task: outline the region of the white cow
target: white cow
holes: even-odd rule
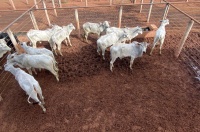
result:
[[[128,37],[128,35],[124,33],[120,34],[122,33],[118,33],[115,32],[111,33],[101,36],[97,41],[97,52],[99,55],[101,50],[102,51],[102,55],[104,60],[105,60],[105,56],[104,56],[105,54],[105,50],[109,47],[115,44],[126,41]]]
[[[32,74],[31,68],[39,68],[48,70],[56,77],[57,81],[59,81],[58,68],[56,65],[56,63],[53,58],[44,54],[36,55],[22,54],[18,55],[15,53],[8,55],[7,58],[7,63],[15,63],[13,64],[17,65],[22,68],[26,68],[28,70],[29,74],[33,75]]]
[[[114,68],[113,64],[118,57],[121,59],[125,57],[131,57],[130,63],[130,67],[131,71],[132,69],[133,62],[135,58],[140,57],[144,54],[142,53],[147,51],[146,50],[148,45],[148,43],[144,42],[140,43],[136,42],[134,42],[130,44],[120,44],[112,46],[111,45],[110,52],[111,59],[110,64],[110,70],[112,71],[113,66]]]
[[[163,45],[165,38],[166,33],[165,26],[169,24],[169,20],[167,19],[163,20],[162,19],[160,27],[157,29],[156,34],[154,38],[153,46],[151,50],[150,55],[152,55],[153,50],[158,42],[160,42],[160,55],[161,53],[161,49]]]
[[[50,39],[54,32],[63,28],[57,25],[53,25],[52,28],[49,29],[49,28],[45,30],[37,30],[31,29],[27,32],[27,36],[29,39],[34,48],[36,48],[36,43],[39,41],[48,41],[48,43]]]
[[[106,31],[106,29],[110,27],[109,23],[111,22],[105,21],[102,23],[95,23],[87,22],[83,24],[84,36],[84,37],[86,41],[87,42],[88,42],[88,38],[87,40],[89,33],[93,33],[98,35],[98,39],[99,38],[102,32]]]
[[[15,78],[18,82],[21,88],[25,91],[28,96],[29,96],[27,101],[29,102],[27,103],[33,103],[28,100],[31,98],[36,102],[37,102],[39,106],[43,109],[43,112],[46,112],[46,110],[44,106],[42,105],[45,104],[43,94],[42,96],[42,91],[40,86],[37,80],[34,79],[34,77],[28,74],[19,68],[15,68],[12,64],[6,64],[4,65],[5,71],[8,71],[12,73],[15,77]],[[39,95],[40,99],[40,100],[38,99],[37,94]]]
[[[121,33],[126,33],[128,35],[128,39],[126,39],[130,42],[132,42],[130,41],[138,35],[143,33],[143,29],[140,27],[139,26],[132,28],[128,27],[122,28],[113,27],[107,28],[106,33],[107,34],[114,32]]]
[[[129,38],[129,42],[131,42],[131,40],[140,34],[143,34],[143,29],[141,27],[137,26],[138,27],[129,28],[125,28],[125,32],[127,33]]]
[[[21,42],[21,44],[20,42],[21,46],[25,51],[27,53],[31,55],[34,55],[45,54],[53,58],[55,62],[56,62],[53,52],[45,48],[35,48],[28,46],[26,42]]]
[[[55,32],[54,33],[51,38],[50,41],[50,45],[52,49],[52,51],[54,51],[57,56],[56,50],[57,48],[61,56],[63,56],[61,52],[61,44],[63,40],[65,40],[66,37],[69,43],[71,47],[72,46],[70,41],[69,37],[73,29],[74,31],[75,29],[75,28],[73,24],[71,22],[69,25],[65,26],[64,25],[62,29]],[[67,41],[65,41],[65,42],[67,46]]]
[[[126,28],[120,28],[114,27],[110,27],[106,29],[106,34],[112,33],[113,32],[124,33],[126,30]]]

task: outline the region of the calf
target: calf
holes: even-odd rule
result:
[[[83,24],[84,36],[84,37],[86,41],[87,42],[88,42],[88,38],[87,40],[89,33],[93,33],[98,35],[99,38],[101,34],[101,33],[105,31],[106,31],[106,29],[110,27],[109,23],[111,22],[105,21],[102,23],[95,23],[87,22]]]
[[[131,58],[130,63],[130,67],[131,71],[132,69],[133,62],[135,58],[140,57],[144,54],[142,53],[147,51],[146,50],[148,45],[148,43],[144,42],[140,43],[136,42],[134,42],[130,44],[122,44],[114,46],[111,46],[110,51],[111,60],[110,63],[110,70],[113,71],[112,68],[114,67],[113,64],[118,57],[121,59],[125,57],[129,57],[130,56]]]
[[[121,28],[113,27],[107,28],[106,33],[107,34],[114,32],[121,33],[126,33],[128,36],[128,41],[130,42],[132,42],[130,41],[138,35],[143,33],[143,29],[141,27],[137,26],[138,27],[130,28],[129,27]]]
[[[129,42],[131,43],[131,40],[140,34],[144,33],[143,32],[143,29],[141,27],[137,26],[138,27],[130,28],[125,28],[125,31],[128,35]]]
[[[169,24],[169,20],[167,18],[166,20],[162,20],[161,23],[161,24],[157,31],[156,30],[156,34],[154,38],[153,46],[151,50],[150,55],[152,55],[153,50],[158,42],[160,42],[160,55],[161,53],[161,49],[163,45],[165,38],[166,33],[165,26]]]
[[[125,33],[126,29],[127,28],[120,28],[114,27],[110,27],[106,29],[106,34],[113,33],[113,32],[122,33],[120,34]]]
[[[58,70],[57,65],[56,67],[56,63],[53,58],[44,54],[36,55],[23,54],[17,55],[15,52],[14,54],[8,55],[7,58],[7,62],[11,63],[15,63],[13,64],[17,65],[22,68],[26,68],[28,70],[29,74],[33,75],[32,74],[31,68],[39,68],[48,70],[56,77],[57,81],[59,81]]]
[[[50,39],[54,32],[63,28],[57,25],[53,25],[52,28],[49,29],[49,28],[45,30],[37,30],[31,29],[27,32],[27,36],[29,39],[34,48],[38,47],[36,45],[36,43],[39,41],[48,41],[48,43]]]
[[[42,91],[40,86],[37,80],[32,76],[28,74],[19,68],[15,68],[12,64],[6,64],[4,65],[5,71],[8,71],[14,75],[16,80],[17,80],[21,88],[25,91],[28,96],[29,96],[27,100],[29,104],[30,103],[33,103],[28,100],[31,98],[36,102],[37,102],[39,106],[43,109],[43,112],[46,112],[46,110],[44,106],[42,105],[45,104],[43,94],[42,96]],[[40,99],[40,100],[38,99],[37,94],[39,95]]]
[[[124,33],[120,34],[122,33],[112,32],[114,33],[107,34],[100,37],[97,41],[97,52],[99,55],[101,50],[102,51],[102,55],[104,60],[105,60],[105,55],[104,57],[105,53],[105,50],[109,47],[113,45],[127,40],[128,37],[127,34]]]
[[[27,53],[31,55],[35,55],[44,54],[49,56],[53,58],[55,62],[56,62],[53,52],[45,48],[35,48],[28,46],[26,42],[22,42],[21,45],[21,46],[25,51]]]
[[[55,32],[54,33],[51,38],[50,43],[50,45],[52,49],[52,51],[54,51],[57,56],[56,50],[57,48],[61,56],[63,56],[61,52],[61,44],[63,40],[65,40],[65,39],[66,37],[69,43],[71,47],[72,46],[70,41],[69,37],[73,29],[74,31],[75,29],[75,28],[73,24],[71,22],[69,25],[65,26],[64,25],[62,29]],[[67,42],[65,41],[65,42],[67,46]]]

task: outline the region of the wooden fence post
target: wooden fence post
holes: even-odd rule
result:
[[[112,3],[112,0],[108,0],[110,1],[110,5],[112,5],[113,1]]]
[[[191,19],[188,24],[185,32],[180,41],[178,50],[176,51],[175,55],[178,59],[178,57],[182,49],[189,34],[191,30],[194,23],[193,19],[192,21]]]
[[[80,37],[80,27],[79,22],[78,9],[75,9],[75,17],[77,26],[78,34],[79,39]]]
[[[29,2],[30,1],[26,0],[26,4],[29,4]]]
[[[42,0],[45,13],[48,23],[49,27],[51,25],[50,21],[47,10],[46,9],[46,5],[44,1],[45,0]]]
[[[35,0],[34,1],[34,3],[37,10],[38,8],[37,1]]]
[[[120,6],[119,14],[118,27],[120,28],[121,27],[121,23],[122,15],[123,6]]]
[[[10,3],[14,10],[16,10],[16,8],[14,4],[13,0],[9,0]]]
[[[85,5],[87,8],[88,4],[87,0],[85,0]]]
[[[140,4],[141,2],[140,10],[140,14],[142,12],[143,2],[143,0],[141,0]]]
[[[147,22],[149,22],[151,14],[153,4],[153,0],[151,0],[150,3],[151,3],[150,6],[148,15],[147,20]]]
[[[34,29],[39,30],[35,17],[32,10],[31,12],[30,10],[29,14],[31,18],[34,28]]]
[[[62,8],[62,5],[61,0],[58,0],[60,8]]]
[[[9,27],[6,32],[7,32],[9,37],[10,37],[11,41],[13,44],[15,48],[18,53],[21,53],[18,46],[17,42],[11,30],[10,29]]]
[[[165,7],[165,10],[163,16],[163,20],[167,18],[165,17],[167,17],[170,5],[168,2]]]
[[[55,16],[57,17],[57,12],[55,8],[55,4],[54,0],[52,0],[52,4],[54,9]]]

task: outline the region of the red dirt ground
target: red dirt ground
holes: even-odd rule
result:
[[[129,62],[130,58],[118,59],[114,64],[113,74],[109,69],[109,52],[106,52],[106,60],[104,61],[96,52],[96,35],[89,35],[90,44],[84,42],[72,35],[71,37],[72,47],[68,47],[63,44],[62,49],[64,56],[56,56],[59,67],[60,82],[57,82],[54,76],[47,71],[42,71],[33,76],[39,81],[42,88],[47,110],[46,114],[42,114],[42,109],[37,105],[29,105],[27,102],[27,95],[22,91],[14,78],[8,85],[2,96],[4,100],[0,102],[0,132],[23,132],[21,131],[39,132],[43,131],[48,132],[62,131],[67,132],[87,131],[96,132],[102,131],[115,132],[127,132],[132,131],[141,132],[152,132],[156,131],[165,132],[196,132],[200,131],[200,92],[197,88],[197,83],[193,76],[188,72],[184,64],[181,60],[174,57],[174,43],[178,43],[180,39],[180,35],[167,35],[161,57],[158,53],[158,46],[154,51],[152,56],[149,56],[151,45],[148,49],[146,54],[142,57],[135,60],[132,72],[129,68]],[[193,39],[199,41],[199,34],[195,32]],[[49,43],[38,44],[49,48]],[[148,39],[144,41],[152,43],[153,39]]]

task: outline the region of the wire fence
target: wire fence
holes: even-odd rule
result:
[[[158,28],[160,24],[160,20],[162,20],[165,12],[166,3],[154,0],[158,3],[157,4],[153,4],[152,9],[150,16],[149,16],[149,12],[151,4],[143,4],[141,9],[141,5],[139,0],[135,4],[107,6],[105,6],[86,7],[60,8],[56,8],[56,14],[54,9],[49,9],[48,10],[49,6],[46,14],[44,9],[38,9],[38,10],[34,7],[27,11],[20,17],[8,27],[2,26],[0,30],[4,32],[9,29],[16,35],[17,35],[20,41],[29,41],[26,36],[26,32],[30,30],[35,28],[34,25],[33,20],[31,17],[30,12],[32,12],[35,18],[37,25],[40,30],[49,28],[49,24],[48,17],[51,24],[56,24],[62,26],[72,23],[77,26],[77,23],[75,13],[76,9],[78,12],[80,29],[80,33],[83,33],[81,26],[84,23],[89,21],[92,22],[102,22],[106,20],[110,21],[112,26],[119,27],[119,12],[121,8],[123,12],[122,15],[121,26],[133,27],[138,26],[145,26],[151,24],[155,24]],[[200,68],[200,58],[199,60],[200,52],[200,47],[199,43],[200,33],[199,35],[200,28],[200,24],[195,22],[189,35],[186,41],[183,49],[180,56],[181,60],[188,66],[190,73],[196,76],[200,76],[198,72]],[[191,18],[185,15],[176,9],[170,6],[167,16],[171,23],[166,27],[167,32],[167,36],[164,48],[169,48],[173,49],[172,53],[175,53],[179,46],[179,44],[172,42],[179,42],[184,34],[189,21],[191,21]],[[187,3],[187,7],[182,10],[187,13],[197,20],[200,20],[199,8],[200,3]],[[0,22],[0,25],[7,25],[16,19],[14,16],[19,16],[24,12],[20,11],[17,11],[17,15],[12,16],[12,12],[2,12],[1,18],[5,20]],[[3,91],[6,85],[7,85],[11,82],[10,79],[11,78],[9,73],[2,70],[0,72],[2,78],[0,80],[0,84],[4,84],[0,86],[0,91]],[[3,66],[6,62],[6,54],[0,59],[0,65]],[[177,7],[181,9],[181,7],[186,3],[180,4],[173,4]],[[177,36],[176,40],[170,40],[170,36],[175,35]],[[117,4],[122,1],[113,0],[113,4]],[[41,1],[37,6],[41,8],[43,5]],[[78,30],[71,35],[78,35]],[[131,3],[131,1],[123,1],[123,3]],[[167,43],[172,43],[174,44],[167,45]],[[146,21],[149,17],[149,22]],[[148,1],[144,1],[144,3]]]
[[[55,7],[59,8],[60,7],[64,7],[81,6],[89,6],[102,5],[119,4],[130,4],[135,3],[133,4],[144,3],[148,3],[152,0],[45,0],[48,8],[53,7],[52,3],[54,2],[55,6]],[[1,0],[1,3],[2,5],[0,10],[26,10],[30,8],[36,3],[40,0],[6,0]],[[194,2],[199,0],[168,0],[168,2]],[[163,2],[163,0],[153,0],[154,3],[158,3]],[[39,8],[43,8],[42,6],[38,6]]]

